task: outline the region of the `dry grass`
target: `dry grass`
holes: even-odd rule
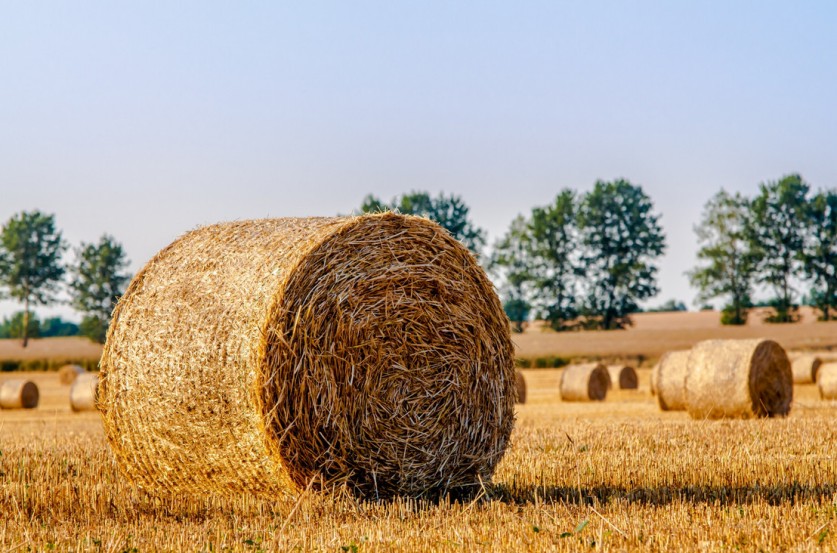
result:
[[[15,339],[0,339],[0,360],[27,360],[50,359],[96,359],[100,357],[102,352],[102,345],[93,342],[86,338],[78,337],[56,337],[58,338],[31,339],[27,347],[23,349],[21,340]]]
[[[242,495],[224,499],[181,496],[157,499],[128,487],[107,447],[99,417],[94,413],[71,414],[67,394],[54,374],[34,375],[43,392],[42,406],[31,412],[0,412],[0,550],[119,551],[171,550],[204,551],[320,550],[325,551],[460,551],[495,550],[553,551],[598,550],[688,551],[831,550],[837,545],[837,431],[833,424],[837,403],[819,401],[814,385],[797,387],[794,407],[789,418],[740,421],[693,421],[684,413],[660,413],[648,391],[649,370],[640,370],[640,390],[614,390],[603,403],[562,403],[557,395],[561,370],[524,370],[529,389],[527,405],[518,406],[518,421],[510,447],[490,485],[466,501],[432,503],[404,500],[376,503],[309,493],[269,502]]]

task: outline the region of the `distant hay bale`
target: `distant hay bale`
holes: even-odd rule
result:
[[[794,384],[810,384],[817,381],[817,373],[823,362],[822,358],[816,355],[808,354],[796,356],[792,361],[791,365]]]
[[[611,386],[618,389],[634,389],[638,388],[638,377],[636,371],[633,367],[625,365],[611,365],[607,367],[609,375]]]
[[[606,367],[598,362],[568,366],[564,369],[560,381],[560,393],[562,401],[599,401],[605,398],[607,390],[610,386],[610,378]]]
[[[58,369],[58,374],[59,382],[63,385],[71,385],[76,379],[80,375],[86,372],[84,368],[80,366],[72,364],[67,364]]]
[[[5,409],[31,409],[37,407],[39,400],[39,390],[36,384],[30,381],[20,379],[6,380],[0,387],[0,408]]]
[[[818,373],[817,384],[821,399],[828,399],[830,400],[837,399],[837,362],[832,363],[826,363],[820,366]]]
[[[690,369],[686,381],[686,403],[689,414],[694,418],[746,418],[784,416],[789,412],[793,394],[792,375],[789,361],[782,347],[772,340],[753,339],[749,340],[712,340],[699,343],[693,347],[690,357]]]
[[[655,369],[656,376],[652,376],[652,380],[655,382],[658,405],[662,411],[677,411],[686,409],[685,383],[689,368],[689,361],[690,351],[673,351],[665,353],[660,359]]]
[[[72,411],[77,412],[91,410],[96,410],[96,402],[98,382],[98,375],[95,373],[86,373],[77,377],[70,389],[70,405]]]
[[[517,370],[515,372],[515,385],[517,396],[517,403],[524,404],[527,398],[527,388],[525,379],[521,371]]]
[[[422,218],[389,213],[356,217],[263,219],[213,225],[189,232],[161,251],[137,274],[116,307],[102,357],[98,404],[112,451],[125,476],[151,493],[246,493],[275,497],[308,487],[327,490],[343,486],[360,497],[425,496],[489,481],[505,450],[514,423],[515,369],[508,322],[494,288],[472,254],[438,225]]]

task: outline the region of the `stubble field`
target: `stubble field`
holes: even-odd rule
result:
[[[606,401],[594,404],[563,404],[558,397],[559,370],[526,370],[530,401],[519,407],[511,445],[492,482],[464,501],[419,502],[405,499],[382,503],[303,493],[272,501],[242,496],[234,498],[184,497],[155,498],[132,488],[114,466],[97,413],[71,414],[67,400],[68,388],[59,385],[54,373],[27,374],[41,386],[42,403],[35,411],[0,411],[0,551],[145,551],[149,550],[232,551],[316,550],[329,551],[635,550],[652,551],[784,551],[833,550],[837,545],[837,453],[835,445],[837,404],[819,400],[814,386],[796,386],[794,407],[788,418],[751,421],[693,421],[684,413],[661,413],[648,390],[649,370],[640,371],[640,390],[610,392]]]

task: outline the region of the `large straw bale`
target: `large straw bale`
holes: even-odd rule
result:
[[[37,407],[39,400],[39,389],[35,383],[22,379],[14,379],[3,382],[0,386],[0,408],[5,409],[29,409]]]
[[[521,371],[516,369],[515,374],[515,384],[517,396],[517,403],[525,404],[527,397],[527,387],[525,379]]]
[[[651,380],[655,383],[658,406],[664,411],[686,410],[685,380],[689,369],[689,362],[690,350],[683,351],[673,351],[665,353],[660,359],[654,370]]]
[[[686,403],[689,414],[694,418],[746,418],[784,416],[789,412],[793,394],[792,375],[789,361],[783,348],[773,340],[752,339],[748,340],[712,340],[701,342],[693,347],[689,360],[690,368],[686,380]]]
[[[625,365],[609,365],[607,368],[609,375],[611,386],[618,389],[634,389],[638,388],[638,377],[636,371],[633,367]]]
[[[77,377],[70,389],[70,404],[72,411],[76,412],[96,409],[96,402],[98,382],[99,381],[98,374],[94,373],[86,373]]]
[[[599,401],[605,398],[607,390],[610,386],[610,378],[606,367],[598,362],[567,366],[563,371],[560,381],[560,393],[562,401]]]
[[[84,368],[78,365],[72,364],[67,364],[58,369],[58,374],[59,382],[63,385],[71,385],[76,379],[80,375],[86,372]]]
[[[822,358],[817,355],[809,354],[795,356],[791,363],[793,382],[795,384],[810,384],[817,381],[817,373],[823,362]]]
[[[830,363],[825,363],[819,367],[817,383],[821,399],[837,399],[837,362],[832,362]]]
[[[267,219],[220,224],[193,230],[166,247],[137,274],[116,308],[101,362],[102,374],[98,399],[110,445],[123,472],[138,485],[155,493],[186,492],[251,493],[276,497],[302,488],[329,489],[343,485],[360,496],[425,495],[488,481],[505,450],[514,420],[515,382],[513,352],[507,320],[493,286],[470,252],[439,226],[426,219],[389,213],[357,217]]]

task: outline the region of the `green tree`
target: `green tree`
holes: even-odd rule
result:
[[[51,337],[78,336],[79,332],[79,325],[66,321],[59,317],[52,317],[44,320],[40,323],[39,332],[39,336],[44,338]]]
[[[756,269],[754,256],[751,252],[747,233],[748,201],[739,192],[733,195],[721,190],[705,204],[701,222],[694,228],[700,248],[697,254],[700,265],[687,273],[692,286],[698,289],[697,302],[706,302],[717,297],[726,298],[728,302],[724,309],[722,320],[723,324],[746,325],[748,309],[751,305],[751,293]]]
[[[97,244],[83,243],[76,253],[76,261],[70,268],[71,275],[70,286],[73,307],[85,315],[80,326],[80,333],[103,344],[115,304],[130,279],[130,275],[125,272],[129,262],[121,245],[110,236],[104,234]]]
[[[497,276],[501,282],[500,291],[505,300],[504,309],[516,332],[522,332],[531,310],[531,284],[532,280],[531,267],[529,223],[524,216],[518,215],[512,222],[508,231],[495,245],[488,263],[489,270]]]
[[[61,258],[66,246],[61,234],[55,227],[54,216],[33,211],[20,213],[14,216],[5,224],[0,232],[0,285],[6,287],[9,296],[23,303],[24,310],[23,333],[23,347],[28,346],[30,305],[47,305],[54,300],[65,270],[61,262]]]
[[[770,322],[793,322],[798,319],[798,307],[794,303],[795,290],[792,281],[793,277],[802,272],[801,258],[806,236],[809,186],[798,174],[791,174],[778,181],[760,184],[760,193],[751,202],[748,228],[749,242],[757,264],[759,282],[769,285],[774,289],[776,296],[773,315],[766,320]]]
[[[802,254],[802,259],[806,274],[814,283],[810,294],[812,302],[821,312],[821,320],[832,320],[837,303],[837,190],[828,190],[817,193],[808,204],[807,215],[808,230]]]
[[[479,256],[485,244],[485,231],[473,224],[469,217],[469,208],[459,196],[440,193],[437,197],[432,197],[426,192],[414,191],[395,198],[388,205],[373,195],[367,195],[364,199],[360,208],[361,213],[375,213],[388,210],[398,211],[403,214],[415,215],[428,218],[436,222],[448,231],[453,237],[461,242],[472,251],[475,255]]]
[[[9,318],[4,318],[0,326],[0,338],[7,339],[11,338],[20,339],[25,335],[34,338],[40,337],[40,324],[36,314],[32,313],[27,314],[22,311],[17,311]],[[26,332],[23,331],[26,327]]]
[[[530,226],[530,239],[531,275],[536,291],[534,303],[539,309],[539,314],[554,330],[564,330],[573,328],[578,315],[577,300],[577,280],[585,274],[577,260],[576,199],[573,191],[566,189],[558,194],[551,205],[533,208]]]
[[[653,203],[641,188],[622,178],[611,182],[597,181],[592,191],[583,197],[578,211],[578,223],[583,251],[582,263],[586,270],[587,291],[583,313],[588,316],[590,326],[606,329],[623,328],[631,323],[630,314],[638,309],[638,302],[654,296],[657,292],[655,260],[665,251],[665,239],[658,221],[659,216],[652,213]]]

